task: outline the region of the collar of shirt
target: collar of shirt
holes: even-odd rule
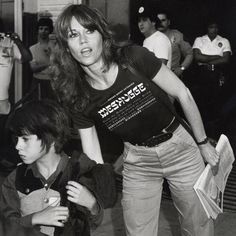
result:
[[[56,179],[57,177],[66,167],[70,157],[68,156],[64,153],[62,153],[60,161],[58,164],[56,171],[47,179],[44,178],[39,171],[37,167],[36,163],[33,163],[27,166],[27,168],[25,172],[25,176],[30,169],[31,169],[35,177],[40,179],[45,186],[46,183],[48,187],[51,186]]]

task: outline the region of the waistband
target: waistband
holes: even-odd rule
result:
[[[173,136],[173,132],[177,129],[180,124],[178,120],[174,117],[173,119],[168,126],[164,128],[161,132],[156,135],[153,136],[140,143],[134,144],[140,146],[153,147],[159,145],[159,144],[168,140]]]

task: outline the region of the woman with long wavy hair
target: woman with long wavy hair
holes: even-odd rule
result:
[[[163,178],[167,179],[175,206],[178,211],[182,235],[198,235],[205,236],[214,235],[213,222],[208,219],[194,190],[193,186],[205,167],[204,160],[215,167],[219,160],[219,156],[208,141],[199,111],[189,90],[155,55],[143,47],[130,45],[121,48],[114,44],[108,23],[99,12],[84,5],[70,5],[61,13],[56,22],[55,29],[58,41],[58,47],[53,58],[53,86],[60,101],[69,111],[73,119],[74,125],[78,129],[81,139],[83,151],[92,159],[99,163],[103,163],[99,141],[96,132],[96,128],[103,129],[119,136],[124,141],[123,164],[123,191],[122,204],[127,235],[138,236],[150,236],[157,235],[158,229],[158,224]],[[194,139],[184,127],[184,124],[177,116],[169,97],[176,99],[180,104],[193,133]]]

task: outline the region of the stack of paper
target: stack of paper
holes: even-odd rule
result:
[[[219,139],[215,150],[219,153],[220,157],[219,165],[217,171],[212,169],[210,165],[208,164],[203,172],[195,184],[194,188],[199,198],[208,217],[208,218],[212,217],[210,218],[216,219],[217,215],[223,212],[223,195],[228,177],[232,168],[232,165],[234,161],[234,156],[232,148],[227,137],[222,134]]]

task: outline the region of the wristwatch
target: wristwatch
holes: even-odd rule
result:
[[[197,142],[198,147],[199,145],[203,145],[207,143],[208,143],[209,140],[207,136],[205,139],[199,142]]]
[[[180,68],[183,72],[186,68],[184,66],[181,66]]]

